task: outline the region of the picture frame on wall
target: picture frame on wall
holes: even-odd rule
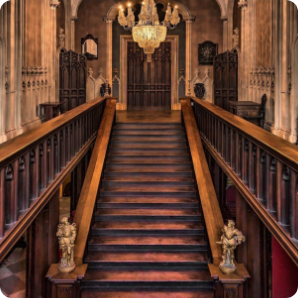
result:
[[[211,41],[205,41],[204,43],[198,44],[198,61],[199,65],[213,65],[213,59],[218,53],[218,44],[216,44]]]

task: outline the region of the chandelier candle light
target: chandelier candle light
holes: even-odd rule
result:
[[[155,49],[159,47],[160,43],[165,41],[167,32],[167,28],[174,29],[179,22],[180,22],[180,18],[178,14],[177,6],[174,7],[173,13],[170,4],[168,4],[164,21],[160,24],[156,6],[154,0],[145,0],[142,4],[141,11],[139,15],[139,21],[136,25],[134,14],[131,7],[131,3],[128,3],[128,12],[126,17],[124,13],[124,10],[121,5],[120,7],[118,19],[119,24],[127,30],[132,30],[133,40],[138,43],[139,46],[144,49],[144,53],[147,54],[147,62],[151,62],[151,58],[153,53],[154,53]]]

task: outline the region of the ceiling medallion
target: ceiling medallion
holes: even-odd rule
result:
[[[118,21],[120,25],[124,27],[125,30],[132,30],[133,40],[138,43],[139,46],[144,49],[144,53],[147,54],[147,62],[151,62],[152,56],[156,48],[158,48],[161,42],[165,41],[167,32],[167,28],[174,29],[180,21],[180,19],[176,5],[173,12],[169,2],[168,4],[164,20],[161,24],[159,21],[159,18],[154,0],[145,0],[142,4],[141,11],[139,15],[139,20],[137,24],[135,21],[135,16],[132,10],[131,4],[128,2],[128,9],[127,16],[125,16],[123,7],[120,4],[119,8],[119,12]]]

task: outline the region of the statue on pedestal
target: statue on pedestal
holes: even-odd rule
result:
[[[223,250],[223,254],[222,256],[223,260],[220,264],[219,267],[223,273],[232,273],[236,271],[236,267],[233,261],[234,259],[234,250],[236,249],[237,245],[239,245],[243,242],[245,242],[245,238],[241,231],[235,229],[235,222],[232,220],[228,220],[228,224],[227,226],[225,225],[222,231],[223,231],[223,235],[221,237],[221,241],[216,243],[223,245],[222,246]]]
[[[74,254],[74,245],[77,233],[77,229],[75,224],[70,224],[67,217],[63,217],[61,220],[57,230],[56,236],[58,237],[59,242],[59,246],[62,252],[62,257],[58,268],[61,272],[66,273],[73,271],[75,269]]]

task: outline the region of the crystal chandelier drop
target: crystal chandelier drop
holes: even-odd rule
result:
[[[144,53],[147,54],[147,61],[151,63],[151,58],[156,48],[158,48],[161,42],[165,41],[166,37],[167,29],[168,28],[173,30],[180,21],[180,18],[178,14],[177,6],[176,5],[173,11],[169,3],[168,5],[164,21],[160,24],[156,6],[154,0],[145,0],[142,4],[141,11],[139,15],[139,21],[136,25],[134,14],[131,7],[131,3],[128,3],[128,12],[126,17],[124,13],[124,10],[121,5],[120,7],[118,19],[119,24],[127,30],[132,30],[133,40],[138,43],[139,46],[144,49]]]

